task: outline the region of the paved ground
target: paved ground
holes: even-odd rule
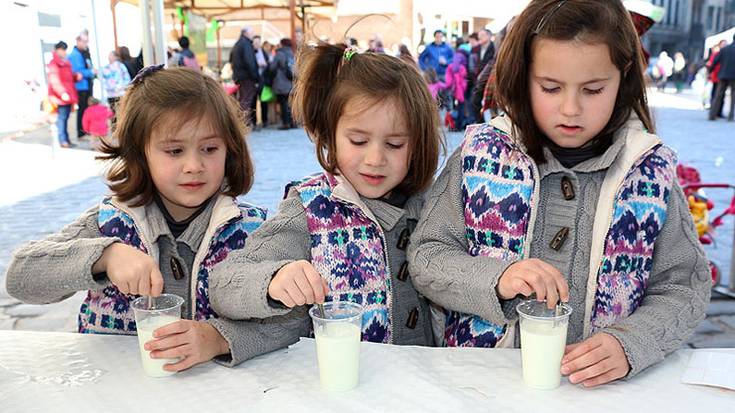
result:
[[[58,230],[96,202],[107,190],[100,176],[103,168],[94,158],[95,153],[86,149],[90,143],[82,141],[77,149],[59,149],[53,147],[49,128],[45,127],[0,137],[0,171],[3,193],[0,203],[0,320],[0,329],[59,331],[73,331],[77,325],[75,319],[82,293],[60,303],[41,306],[23,304],[7,296],[3,275],[13,250],[25,242],[42,237]],[[706,182],[734,182],[735,146],[731,142],[735,125],[724,121],[708,122],[694,96],[653,93],[650,98],[660,136],[679,153],[679,161],[697,166]],[[285,182],[319,170],[313,155],[313,147],[302,130],[278,131],[269,129],[253,133],[249,141],[256,165],[256,183],[245,199],[275,211]],[[735,347],[735,300],[714,295],[707,317],[687,344],[693,347]],[[733,237],[733,218],[718,230],[717,245],[707,248],[708,256],[720,265],[725,274],[729,274]],[[732,194],[709,192],[717,208],[726,206]],[[448,134],[450,150],[455,148],[461,138],[459,133]]]

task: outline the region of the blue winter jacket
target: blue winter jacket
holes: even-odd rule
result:
[[[428,68],[434,68],[438,75],[443,78],[445,74],[447,66],[452,63],[454,53],[451,47],[445,42],[440,45],[437,45],[433,42],[428,45],[420,55],[418,60],[421,70],[425,70]],[[439,63],[440,56],[444,57],[446,61],[443,65]]]
[[[90,84],[89,79],[93,79],[95,75],[92,69],[87,67],[84,57],[77,47],[74,47],[72,51],[68,56],[68,58],[71,63],[73,74],[82,73],[83,78],[75,83],[75,87],[77,91],[88,91]]]

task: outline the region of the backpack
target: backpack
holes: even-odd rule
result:
[[[293,69],[294,61],[292,57],[289,57],[286,62],[284,69],[284,74],[287,79],[287,80],[292,81],[294,76],[293,75]]]

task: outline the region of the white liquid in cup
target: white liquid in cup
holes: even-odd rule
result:
[[[565,348],[568,322],[559,322],[555,327],[553,322],[545,321],[523,320],[520,327],[523,380],[527,386],[539,389],[552,389],[559,386],[561,377],[560,368]]]
[[[179,358],[165,359],[152,359],[149,352],[144,349],[145,343],[153,339],[153,331],[158,328],[174,322],[180,320],[178,317],[167,315],[156,316],[150,317],[137,324],[137,332],[141,357],[144,370],[147,375],[153,377],[164,377],[173,375],[175,372],[166,371],[162,368],[166,364],[174,363],[180,360]]]
[[[315,335],[321,387],[329,391],[346,391],[356,387],[358,382],[360,343],[361,332],[359,327],[351,323],[327,323],[320,328],[315,328]]]

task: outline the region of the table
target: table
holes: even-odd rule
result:
[[[571,412],[663,412],[694,411],[710,413],[735,411],[735,391],[683,384],[679,381],[693,350],[679,350],[629,381],[619,381],[592,390],[571,384],[563,378],[561,387],[550,391],[532,390],[522,385],[520,351],[515,349],[433,348],[392,346],[362,342],[360,383],[357,389],[346,393],[326,393],[319,388],[314,340],[304,339],[293,346],[250,360],[235,368],[228,368],[209,362],[167,378],[149,378],[142,373],[137,337],[15,331],[0,331],[0,408],[2,412],[90,411],[197,412],[224,411],[318,411],[322,412],[385,411],[412,412],[416,411]],[[716,350],[735,354],[735,349]]]

